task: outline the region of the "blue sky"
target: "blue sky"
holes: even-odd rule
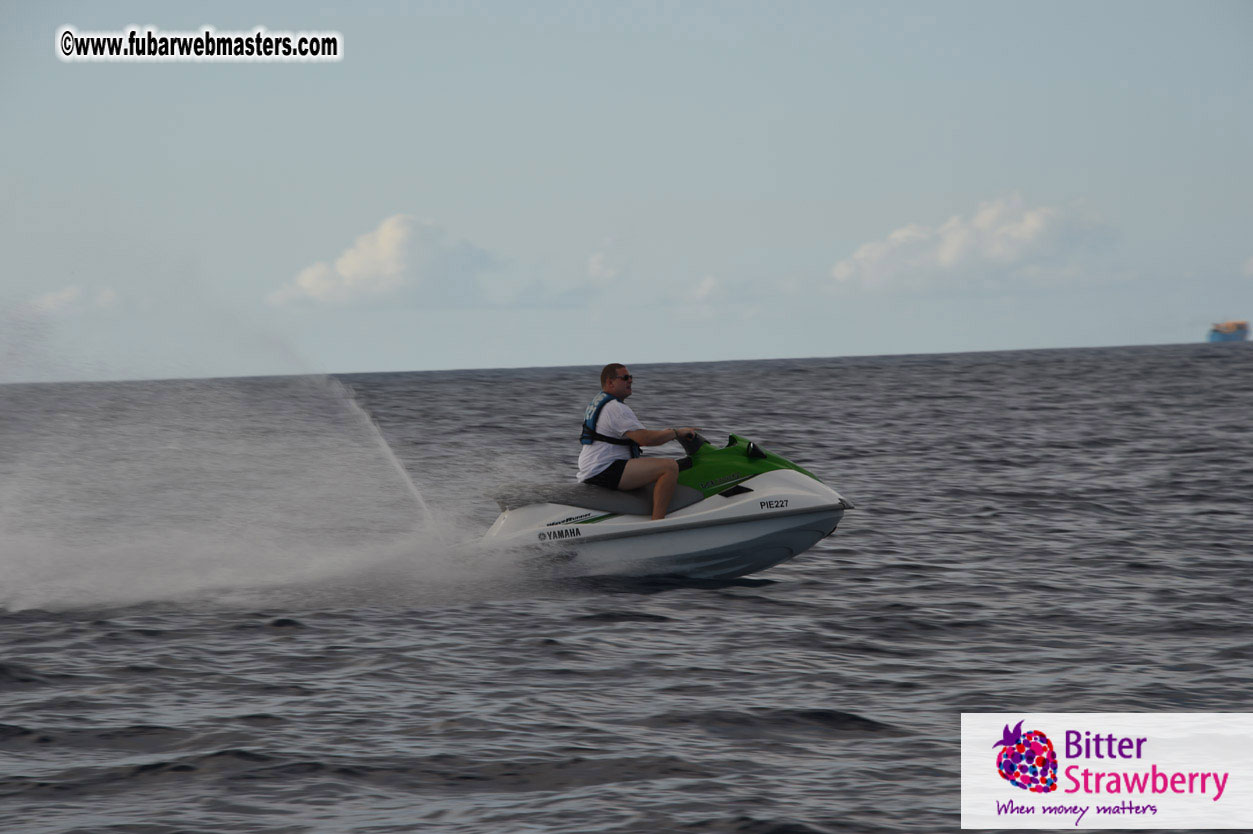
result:
[[[3,283],[0,287],[0,381],[404,370],[930,352],[1200,341],[1212,321],[1253,315],[1253,3],[641,3],[605,4],[427,3],[365,5],[100,3],[6,5],[0,35]],[[61,63],[54,36],[66,24],[86,32],[152,25],[164,30],[332,30],[344,35],[344,59],[337,63]]]

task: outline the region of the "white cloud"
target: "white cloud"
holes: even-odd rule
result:
[[[698,282],[689,288],[679,296],[679,309],[684,311],[683,319],[707,320],[713,317],[724,301],[724,290],[722,282],[716,276],[707,274]]]
[[[576,292],[582,297],[640,287],[641,277],[633,272],[631,253],[613,236],[606,236],[587,258],[582,274],[570,274],[567,279],[555,274],[545,275],[545,283],[555,288],[561,286],[564,290]]]
[[[831,269],[835,286],[877,290],[937,286],[987,286],[1016,280],[1037,282],[1073,278],[1080,273],[1073,260],[1106,236],[1100,224],[1073,211],[1049,206],[1028,206],[1018,195],[982,203],[971,216],[953,216],[935,228],[913,223],[893,231],[883,239],[866,243]]]
[[[325,305],[406,304],[436,307],[459,306],[483,301],[481,280],[500,265],[500,261],[489,252],[464,241],[450,241],[443,229],[400,213],[383,220],[377,228],[359,236],[333,263],[319,262],[306,267],[291,281],[267,297],[271,304],[282,305],[297,302],[311,302]]]
[[[1245,277],[1253,278],[1253,257],[1250,257],[1245,263],[1243,267],[1243,273]]]
[[[82,295],[82,288],[75,285],[42,295],[32,300],[28,306],[33,312],[41,314],[51,314],[66,311],[74,306],[79,300]]]
[[[611,283],[621,274],[621,270],[611,262],[609,255],[604,252],[597,252],[588,257],[587,268],[587,276],[593,284],[601,286]]]
[[[40,316],[51,316],[79,314],[93,310],[108,310],[118,307],[120,299],[119,294],[111,288],[103,288],[91,294],[80,285],[73,285],[35,297],[17,308],[25,314]]]
[[[717,293],[719,288],[717,279],[711,275],[707,275],[701,280],[692,293],[692,300],[699,302],[708,302]]]
[[[59,338],[60,334],[77,334],[83,331],[86,318],[94,313],[99,320],[116,318],[108,313],[119,304],[119,294],[110,287],[93,291],[76,284],[10,304],[0,304],[0,383],[42,381],[53,379],[91,378],[103,366],[95,355],[86,358],[67,352]]]

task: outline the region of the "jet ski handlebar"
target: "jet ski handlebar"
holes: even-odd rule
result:
[[[687,435],[681,435],[676,438],[688,456],[694,455],[702,446],[708,444],[707,440],[697,432],[693,432]]]

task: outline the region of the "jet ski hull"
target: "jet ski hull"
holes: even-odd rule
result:
[[[546,571],[563,576],[672,576],[699,579],[735,578],[768,569],[803,552],[834,531],[849,504],[839,494],[810,477],[789,469],[761,474],[728,491],[675,511],[660,521],[633,515],[604,514],[575,505],[551,503],[536,504],[505,511],[487,533],[488,542],[529,552]]]
[[[786,561],[807,550],[834,531],[843,514],[842,508],[752,522],[726,524],[711,528],[677,531],[663,539],[645,536],[589,543],[578,549],[576,571],[579,575],[656,576],[674,576],[696,579],[736,578],[762,571]]]

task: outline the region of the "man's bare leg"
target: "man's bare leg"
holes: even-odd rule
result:
[[[627,462],[618,486],[620,490],[636,489],[651,483],[655,484],[653,499],[653,520],[663,520],[676,487],[679,468],[676,460],[664,458],[635,458]]]

